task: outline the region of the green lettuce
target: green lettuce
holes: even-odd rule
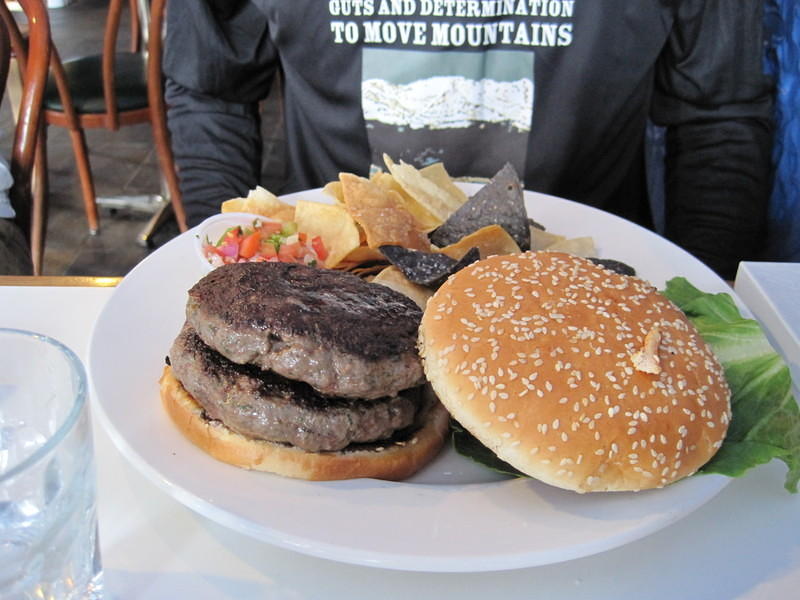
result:
[[[700,291],[684,278],[678,277],[669,280],[663,293],[685,313],[712,348],[723,366],[732,392],[732,419],[725,439],[719,451],[699,472],[738,477],[754,467],[779,458],[789,467],[784,488],[797,494],[800,481],[800,409],[792,393],[792,381],[788,367],[772,347],[757,322],[743,317],[730,295],[723,293],[713,294]],[[517,476],[523,474],[500,459],[458,424],[453,425],[453,445],[459,453],[499,472]]]
[[[788,367],[772,347],[757,322],[743,317],[730,296],[724,293],[712,294],[700,291],[682,277],[669,280],[664,292],[689,318],[712,348],[723,366],[732,392],[732,419],[726,437],[720,450],[700,471],[708,473],[717,473],[733,477],[741,476],[749,469],[778,458],[789,467],[784,486],[791,492],[797,493],[800,480],[800,409],[792,393],[792,381]]]
[[[515,477],[528,477],[527,475],[501,459],[493,452],[465,429],[456,421],[451,419],[452,443],[457,452],[463,456],[469,458],[477,463],[489,468],[497,472]]]

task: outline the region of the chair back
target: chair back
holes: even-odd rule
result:
[[[102,127],[116,132],[122,125],[142,122],[149,119],[147,106],[143,105],[121,109],[125,114],[121,117],[118,93],[129,85],[139,85],[128,81],[131,77],[144,80],[144,67],[138,68],[145,63],[141,40],[142,34],[136,0],[109,0],[104,27],[103,43],[100,51],[80,58],[81,66],[69,72],[69,65],[74,59],[62,60],[56,46],[51,43],[51,65],[53,81],[59,102],[54,105],[52,91],[46,99],[47,118],[49,123],[71,128],[84,127]],[[128,51],[117,48],[122,11],[126,4],[130,8],[131,44]],[[81,96],[83,101],[88,100],[92,106],[87,110],[73,95],[76,91],[75,82],[69,83],[71,77],[88,77],[87,90],[76,89],[82,92],[89,90],[88,96]],[[102,88],[102,109],[98,110],[94,102],[96,86]],[[119,73],[120,69],[127,69],[125,75]],[[118,77],[123,85],[118,85]]]
[[[14,182],[9,195],[20,227],[29,237],[32,206],[32,176],[37,144],[42,124],[42,102],[47,79],[50,51],[50,28],[47,10],[42,0],[17,0],[28,20],[28,40],[26,44],[17,24],[5,2],[0,2],[0,17],[8,44],[13,51],[21,72],[23,89],[21,104],[14,134],[10,166]],[[2,83],[4,91],[10,55],[6,53]]]

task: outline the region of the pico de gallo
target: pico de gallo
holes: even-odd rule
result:
[[[206,238],[203,245],[203,254],[214,268],[226,264],[242,262],[284,262],[305,264],[311,266],[321,266],[328,254],[321,236],[309,236],[303,232],[299,232],[296,222],[283,222],[255,219],[250,226],[235,226],[228,228],[215,242]]]

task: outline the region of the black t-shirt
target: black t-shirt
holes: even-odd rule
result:
[[[761,67],[761,3],[750,0],[513,0],[259,0],[225,5],[230,14],[222,17],[211,4],[189,0],[171,0],[165,60],[173,137],[189,218],[215,210],[226,197],[242,194],[259,181],[256,103],[268,93],[278,69],[281,73],[289,171],[286,191],[323,185],[343,170],[366,175],[384,153],[419,166],[441,160],[452,175],[491,176],[507,161],[516,167],[527,188],[584,202],[646,224],[649,219],[644,181],[644,133],[648,119],[671,128],[669,166],[683,169],[668,171],[668,233],[722,272],[736,266],[729,249],[707,249],[709,231],[730,230],[733,222],[748,221],[743,235],[756,245],[766,198],[769,146],[770,89]],[[723,198],[705,190],[712,181],[726,190]],[[695,152],[687,163],[683,149]],[[690,231],[699,217],[700,229]]]

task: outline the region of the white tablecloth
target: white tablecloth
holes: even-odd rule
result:
[[[534,568],[492,573],[446,574],[402,572],[354,566],[305,556],[256,541],[217,525],[178,503],[130,467],[98,424],[95,430],[99,485],[100,536],[109,597],[120,599],[219,599],[272,598],[292,600],[309,599],[369,599],[452,598],[462,600],[491,598],[660,599],[800,599],[800,495],[791,495],[782,488],[786,468],[777,461],[754,470],[729,485],[712,501],[676,524],[636,542],[602,554],[563,563]],[[0,287],[0,326],[35,330],[58,338],[86,359],[93,322],[114,289],[67,287]]]

